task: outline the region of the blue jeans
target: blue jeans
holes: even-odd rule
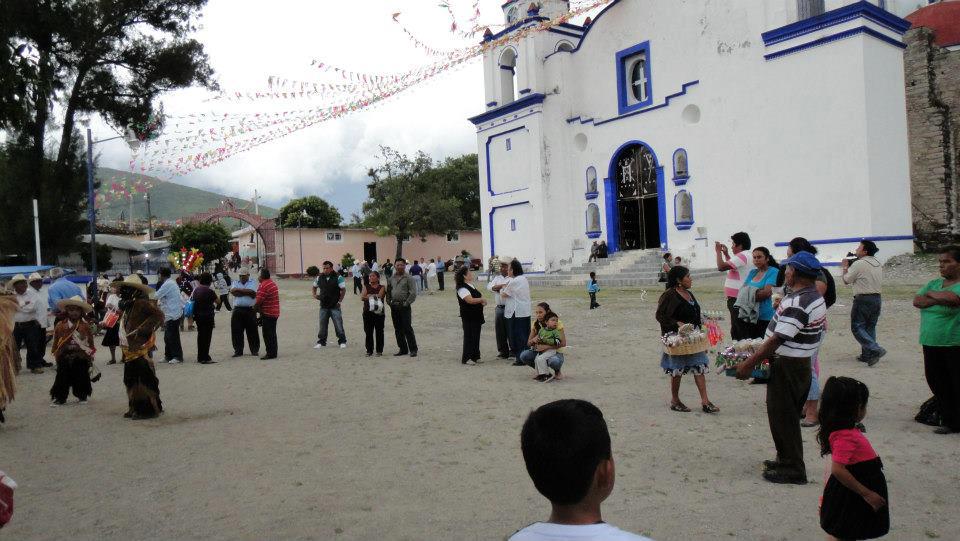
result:
[[[855,295],[851,312],[851,330],[854,337],[860,344],[862,349],[862,356],[865,360],[879,355],[884,350],[876,341],[876,327],[881,310],[881,295]]]
[[[338,340],[338,344],[345,344],[347,341],[344,330],[342,318],[342,312],[340,308],[320,308],[319,317],[319,324],[318,343],[322,345],[326,345],[328,333],[328,323],[332,317],[336,335]]]
[[[526,347],[531,328],[530,317],[514,317],[506,318],[510,334],[510,345],[516,356],[517,361],[520,362],[520,354]]]
[[[538,353],[536,350],[529,348],[522,351],[519,356],[519,360],[525,364],[532,367],[534,366],[534,361]],[[547,360],[547,365],[556,372],[560,372],[562,366],[564,361],[564,354],[557,352]]]

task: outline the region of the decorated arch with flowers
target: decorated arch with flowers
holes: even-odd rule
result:
[[[192,222],[209,223],[222,218],[233,218],[244,222],[253,227],[263,242],[263,252],[261,256],[261,261],[271,273],[275,273],[277,269],[276,238],[276,219],[268,218],[236,208],[232,201],[227,200],[219,207],[184,218],[184,222]]]

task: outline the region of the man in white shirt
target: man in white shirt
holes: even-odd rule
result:
[[[359,261],[355,261],[350,271],[353,278],[353,291],[356,296],[359,290],[362,294],[363,288],[361,269]]]
[[[164,314],[164,359],[169,364],[177,364],[182,362],[184,357],[180,335],[180,324],[184,311],[184,303],[179,286],[175,280],[171,278],[171,272],[169,268],[163,266],[158,272],[160,283],[157,294],[158,306]]]
[[[510,330],[510,343],[516,358],[513,366],[526,366],[520,359],[520,354],[526,347],[531,327],[531,298],[529,284],[523,273],[522,263],[517,259],[513,259],[510,263],[508,271],[509,282],[500,290],[500,294],[504,301],[504,316],[508,321],[508,326]]]
[[[40,295],[33,289],[29,287],[27,278],[23,274],[18,274],[10,281],[16,296],[18,306],[17,311],[14,315],[14,337],[17,350],[25,346],[27,350],[27,367],[33,373],[38,374],[43,373],[43,344],[40,339],[40,323],[37,318],[38,306],[41,300]]]
[[[602,413],[596,406],[583,400],[565,399],[543,405],[529,415],[521,430],[521,448],[528,473],[538,491],[551,502],[552,510],[548,521],[531,524],[510,536],[508,541],[650,541],[650,539],[621,530],[603,521],[600,504],[612,493],[615,482],[615,467],[611,449],[611,439]]]
[[[437,273],[435,260],[431,259],[425,270],[425,289],[429,289],[429,284],[430,280],[436,277]]]
[[[41,348],[41,355],[45,355],[47,339],[47,331],[49,326],[50,320],[48,308],[48,295],[43,289],[43,277],[34,271],[28,278],[30,288],[39,294],[40,301],[37,306],[37,320],[40,326],[39,331],[40,337],[39,337]],[[43,363],[44,367],[50,367],[54,365],[43,358]]]
[[[494,293],[495,309],[495,330],[498,354],[497,357],[501,359],[506,359],[513,355],[510,347],[509,338],[510,335],[507,321],[504,314],[505,306],[505,301],[500,294],[500,290],[509,282],[508,273],[510,257],[499,257],[499,274],[496,275],[488,282],[487,289]]]

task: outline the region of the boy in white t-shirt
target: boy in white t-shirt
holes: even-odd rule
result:
[[[648,538],[628,533],[602,521],[600,506],[614,488],[615,470],[608,430],[601,411],[591,403],[575,399],[566,399],[545,404],[531,413],[524,424],[521,434],[521,446],[527,470],[537,490],[551,502],[552,512],[547,522],[536,522],[514,533],[507,541],[650,541]]]

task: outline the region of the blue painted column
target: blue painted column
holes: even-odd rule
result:
[[[619,219],[617,206],[616,185],[616,179],[606,178],[603,180],[604,186],[604,201],[605,209],[608,253],[614,253],[619,251]]]

